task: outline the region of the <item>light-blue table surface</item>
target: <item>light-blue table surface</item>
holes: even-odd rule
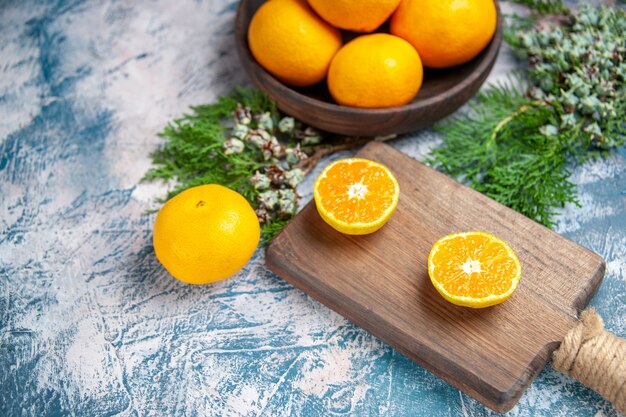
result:
[[[167,122],[195,104],[206,103],[248,81],[234,51],[233,24],[237,0],[80,0],[66,1],[0,0],[0,416],[486,416],[495,414],[267,270],[260,248],[245,268],[229,280],[206,286],[189,286],[172,279],[156,260],[152,245],[155,199],[164,196],[167,184],[139,182],[150,166],[149,153],[163,143],[157,134]],[[604,281],[591,303],[604,317],[607,330],[626,337],[626,148],[572,170],[583,208],[569,205],[560,212],[557,232],[604,256],[607,267]],[[617,416],[615,409],[597,394],[547,366],[508,415],[515,416]],[[440,140],[431,130],[423,130],[391,142],[393,147],[422,160]],[[488,82],[502,80],[517,65],[505,46]],[[324,160],[299,188],[305,202],[311,199],[312,180],[328,160]],[[351,155],[344,151],[330,159]]]

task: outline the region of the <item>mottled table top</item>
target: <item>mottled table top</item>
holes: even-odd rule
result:
[[[337,416],[487,416],[492,412],[266,270],[261,249],[241,272],[229,280],[209,286],[188,286],[172,279],[156,260],[150,238],[154,215],[147,212],[166,189],[165,185],[139,182],[150,164],[148,153],[159,145],[158,130],[190,105],[207,102],[247,81],[234,53],[233,20],[237,2],[228,0],[82,0],[64,1],[0,0],[0,416]],[[626,337],[626,148],[606,157],[573,170],[583,208],[569,205],[559,215],[558,232],[605,257],[607,265],[605,280],[591,303],[604,316],[608,330]],[[516,416],[614,416],[618,413],[598,395],[547,366],[509,415]],[[394,147],[422,159],[439,140],[427,129],[391,142]],[[488,82],[503,78],[516,64],[505,48]],[[317,169],[298,189],[308,201]]]

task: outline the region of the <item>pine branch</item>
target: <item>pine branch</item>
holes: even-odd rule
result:
[[[519,4],[524,5],[529,8],[533,12],[540,14],[564,14],[567,10],[562,0],[511,0],[511,2]]]
[[[521,79],[517,78],[505,84],[491,87],[476,96],[469,113],[460,115],[436,127],[438,131],[444,134],[443,146],[433,150],[429,163],[440,170],[509,207],[549,227],[554,225],[550,218],[555,214],[555,209],[569,202],[577,204],[574,185],[569,181],[568,159],[569,151],[568,141],[560,135],[547,135],[541,132],[542,127],[556,122],[557,117],[553,109],[542,102],[525,97]]]
[[[574,13],[566,12],[550,20],[551,25],[538,25],[536,19],[513,17],[507,21],[506,39],[521,58],[528,62],[523,78],[519,74],[507,84],[489,87],[477,95],[470,105],[471,110],[439,125],[438,130],[444,134],[443,147],[434,150],[430,164],[521,213],[549,227],[554,226],[552,218],[557,209],[568,203],[578,204],[575,187],[569,179],[571,168],[626,143],[626,46],[622,35],[626,30],[626,13],[623,9],[583,5]],[[557,2],[532,1],[520,1],[544,12],[559,11]],[[554,4],[556,8],[552,11],[538,3]]]
[[[437,168],[506,205],[548,226],[554,225],[551,219],[557,209],[568,203],[577,203],[575,186],[569,179],[571,167],[626,143],[626,47],[622,33],[626,33],[626,12],[618,8],[594,8],[584,5],[575,13],[567,12],[560,0],[516,0],[532,8],[531,18],[509,17],[504,38],[528,64],[523,77],[517,74],[507,83],[486,88],[471,101],[469,113],[461,113],[436,127],[444,136],[442,147],[435,149],[429,162]],[[161,134],[166,143],[152,154],[153,166],[144,179],[172,180],[177,184],[167,198],[195,185],[217,183],[239,191],[255,208],[262,224],[264,243],[280,230],[297,210],[296,185],[324,155],[361,144],[371,138],[353,138],[333,143],[320,143],[322,134],[290,118],[283,118],[274,102],[256,90],[239,88],[235,93],[219,98],[217,103],[193,107],[189,113],[167,125]],[[559,13],[548,18],[552,24],[539,27],[537,15],[546,13]],[[282,143],[276,138],[282,134]]]
[[[262,245],[266,243],[287,224],[288,220],[296,213],[298,196],[295,189],[299,181],[326,155],[366,143],[371,138],[341,138],[323,143],[321,133],[281,114],[273,101],[257,90],[239,88],[232,94],[220,97],[215,103],[192,107],[190,112],[168,124],[160,135],[164,140],[164,145],[151,154],[153,165],[142,180],[161,180],[174,182],[174,188],[168,192],[165,201],[188,188],[209,183],[220,184],[239,192],[248,200],[256,212],[262,227]]]
[[[228,133],[234,124],[232,116],[239,106],[248,107],[252,114],[267,113],[278,122],[279,114],[274,102],[257,90],[239,87],[233,94],[221,97],[214,103],[192,107],[190,112],[168,124],[160,134],[164,141],[164,145],[151,154],[153,166],[145,175],[143,180],[173,180],[176,186],[167,193],[166,200],[191,187],[211,183],[224,185],[241,193],[251,204],[257,210],[260,206],[258,199],[259,192],[250,180],[254,172],[274,166],[279,162],[273,158],[265,158],[261,149],[250,143],[245,143],[245,152],[234,154],[226,154],[224,146],[229,137]],[[272,218],[263,224],[263,239],[268,239],[285,224],[285,220]],[[295,212],[295,202],[292,210]]]

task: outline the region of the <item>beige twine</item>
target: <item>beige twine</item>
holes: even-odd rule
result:
[[[603,320],[593,308],[589,308],[581,314],[581,319],[577,325],[568,332],[561,344],[560,348],[553,353],[553,367],[558,370],[576,379],[597,392],[612,403],[618,411],[626,414],[626,341],[604,330]]]

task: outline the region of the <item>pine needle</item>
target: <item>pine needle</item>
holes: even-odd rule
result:
[[[239,192],[255,207],[259,205],[255,198],[258,194],[249,180],[252,174],[260,168],[273,166],[274,161],[264,161],[259,149],[247,145],[246,151],[233,155],[226,155],[223,151],[223,145],[226,140],[226,122],[237,107],[237,103],[247,106],[255,113],[269,112],[277,119],[278,113],[275,103],[258,90],[239,87],[234,93],[221,97],[214,103],[192,107],[190,112],[168,124],[160,134],[164,141],[164,145],[151,154],[153,166],[145,175],[143,180],[173,180],[176,185],[166,196],[166,200],[191,187],[210,183],[223,185]],[[263,226],[263,240],[267,241],[287,223],[279,219]]]
[[[569,157],[572,149],[567,139],[561,135],[546,136],[539,130],[545,125],[555,123],[557,116],[552,108],[525,96],[522,79],[515,78],[504,84],[493,86],[478,94],[472,102],[470,111],[436,126],[436,130],[444,134],[443,146],[433,150],[429,163],[442,171],[503,204],[549,227],[555,226],[551,220],[556,208],[562,207],[569,202],[578,204],[573,183],[569,180],[570,172],[568,166]]]

